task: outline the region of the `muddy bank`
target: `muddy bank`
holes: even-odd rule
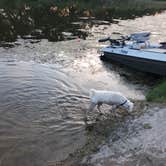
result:
[[[166,120],[166,105],[146,102],[135,102],[135,108],[134,112],[130,116],[121,110],[117,110],[119,111],[118,118],[108,114],[106,120],[104,116],[98,118],[98,121],[87,127],[88,133],[89,138],[86,145],[75,153],[70,155],[67,160],[66,160],[58,165],[69,166],[81,165],[84,166],[105,166],[110,165],[115,166],[119,165],[130,166],[142,165],[151,166],[164,166],[166,161],[166,134],[165,130]]]

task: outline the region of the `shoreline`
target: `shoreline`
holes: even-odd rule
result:
[[[67,159],[56,164],[56,165],[61,166],[74,166],[78,165],[83,166],[93,166],[93,164],[89,162],[94,155],[98,153],[100,153],[100,149],[104,146],[108,144],[108,143],[111,136],[113,141],[112,144],[113,144],[121,139],[120,137],[116,135],[116,131],[117,133],[120,127],[125,128],[126,124],[127,122],[127,126],[131,124],[130,123],[142,118],[148,114],[154,114],[155,114],[154,110],[159,111],[166,108],[166,103],[147,102],[145,101],[138,101],[138,102],[135,106],[134,112],[130,115],[129,116],[124,114],[125,115],[122,114],[118,121],[119,122],[115,121],[118,119],[110,118],[96,122],[92,128],[91,127],[89,132],[88,130],[88,137],[87,142],[83,148],[77,150],[74,154],[70,154],[68,158]],[[146,130],[151,129],[151,125],[145,121],[143,127]],[[103,155],[103,159],[100,159],[100,157],[99,157],[99,161],[104,159],[105,158]],[[110,129],[108,125],[112,127]],[[153,117],[153,115],[149,116]],[[101,129],[106,128],[103,130]]]

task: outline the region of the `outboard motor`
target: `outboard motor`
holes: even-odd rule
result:
[[[166,42],[160,42],[161,45],[160,48],[166,49]]]

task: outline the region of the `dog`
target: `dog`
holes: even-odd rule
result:
[[[89,111],[93,111],[93,110],[97,105],[97,108],[101,113],[100,106],[103,104],[111,105],[113,109],[114,110],[119,107],[124,109],[128,111],[128,112],[132,112],[133,110],[133,108],[134,104],[122,94],[120,92],[108,91],[99,90],[91,89],[90,92],[90,106],[86,114],[86,116]]]

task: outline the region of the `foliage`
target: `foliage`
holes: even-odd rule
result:
[[[151,90],[149,92],[146,97],[148,101],[153,101],[162,102],[166,102],[166,80],[163,81],[157,85]]]
[[[73,5],[77,6],[78,8],[91,9],[105,7],[112,8],[123,8],[121,9],[128,8],[153,8],[151,7],[157,8],[161,8],[165,7],[166,9],[166,1],[148,0],[0,0],[0,7],[5,8],[19,8],[23,6],[25,4],[32,6],[30,7],[44,6],[57,5],[55,6],[61,7]]]
[[[63,39],[63,35],[59,35],[62,30],[72,32],[74,35],[85,38],[87,34],[79,33],[81,32],[74,29],[81,29],[70,23],[77,21],[82,17],[94,17],[97,19],[111,21],[115,18],[122,19],[130,19],[144,15],[155,14],[156,12],[160,12],[166,9],[166,2],[162,2],[151,0],[0,0],[0,40],[5,41],[12,41],[19,35],[25,35],[32,32],[35,29],[39,29],[43,32],[41,36],[48,38],[52,40]]]

